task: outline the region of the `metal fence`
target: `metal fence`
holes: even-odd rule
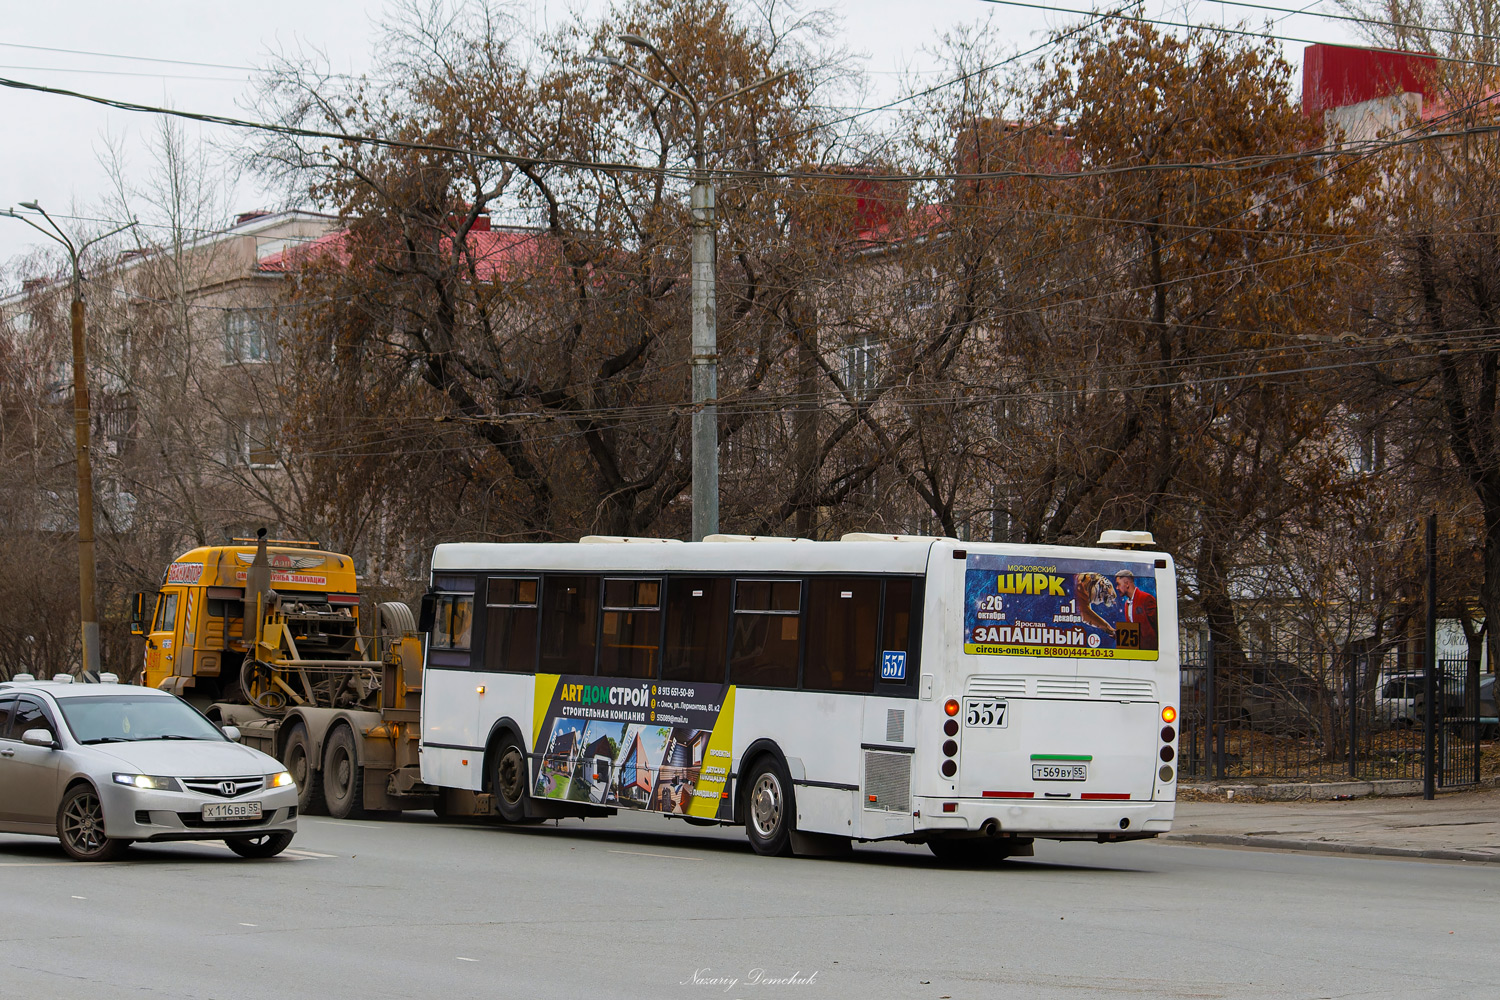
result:
[[[1481,777],[1482,741],[1495,735],[1494,675],[1479,677],[1474,698],[1468,694],[1477,674],[1464,659],[1439,661],[1430,694],[1424,658],[1406,642],[1336,648],[1294,645],[1255,649],[1216,658],[1209,643],[1184,646],[1180,701],[1180,772],[1185,780],[1303,781],[1423,779],[1430,765],[1437,788],[1476,783]],[[1437,705],[1430,728],[1427,722],[1429,696]]]

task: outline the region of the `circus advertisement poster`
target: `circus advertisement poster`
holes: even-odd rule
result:
[[[972,554],[967,557],[965,587],[965,653],[989,655],[1157,660],[1159,643],[1155,569],[1151,562],[1086,559],[1052,559],[1023,556]]]
[[[543,674],[536,677],[536,694],[532,794],[538,797],[586,802],[597,805],[713,818],[730,815],[729,789],[735,687],[716,684]]]

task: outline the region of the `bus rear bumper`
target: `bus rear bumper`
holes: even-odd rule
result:
[[[1174,800],[1036,800],[1030,799],[917,797],[913,799],[915,833],[990,833],[994,835],[1036,837],[1051,839],[1097,838],[1101,835],[1153,835],[1170,831],[1175,811]]]

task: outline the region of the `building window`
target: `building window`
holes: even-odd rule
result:
[[[225,360],[229,363],[255,363],[273,360],[275,352],[274,329],[265,310],[240,309],[225,312]]]
[[[255,468],[272,468],[278,464],[274,425],[266,417],[249,417],[230,424],[228,428],[228,440],[226,448],[227,464]]]
[[[853,395],[860,397],[866,396],[874,390],[878,381],[878,362],[880,346],[878,338],[872,335],[864,335],[857,338],[842,349],[843,359],[843,374],[846,386]]]

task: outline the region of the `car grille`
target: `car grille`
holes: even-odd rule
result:
[[[181,779],[184,786],[191,791],[226,798],[230,798],[261,790],[265,784],[265,779],[262,775],[250,777],[220,778],[187,778]]]

